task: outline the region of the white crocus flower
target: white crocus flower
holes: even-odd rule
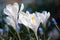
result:
[[[29,20],[27,20],[29,15],[30,15],[30,14],[26,12],[27,13],[25,13],[21,11],[19,14],[19,18],[18,22],[23,24],[27,26],[26,27],[29,33],[29,29],[28,24],[30,23],[26,22]]]
[[[15,30],[16,28],[17,24],[18,26],[18,21],[19,17],[18,19],[19,13],[19,7],[18,3],[13,3],[15,4],[9,4],[5,7],[7,8],[4,8],[4,12],[7,16],[8,15],[8,17],[6,17],[5,22],[6,20],[7,24],[11,25]],[[20,11],[21,13],[24,7],[23,2],[21,5]]]
[[[22,15],[20,12],[19,17],[20,20],[18,21],[21,21],[22,25],[23,24],[28,28],[32,29],[34,32],[36,36],[37,40],[38,40],[37,34],[37,30],[40,24],[40,20],[39,19],[36,15],[37,14],[32,13],[34,14],[31,14],[27,11],[26,13],[22,13]]]
[[[5,7],[7,8],[4,8],[4,12],[7,16],[6,19],[4,19],[8,25],[11,25],[15,30],[16,31],[19,38],[19,40],[20,40],[20,38],[19,33],[17,29],[18,25],[18,21],[19,17],[18,19],[19,13],[19,7],[18,3],[13,3],[15,4],[9,4]],[[21,10],[20,11],[22,10],[22,4],[21,6]]]
[[[41,13],[44,15],[42,19],[41,17],[42,21],[42,23],[45,27],[46,25],[46,23],[50,16],[50,12],[44,11]]]
[[[45,26],[46,26],[46,23],[50,16],[50,12],[44,11],[42,13],[36,12],[36,13],[38,17],[40,21],[41,19],[41,23]],[[40,17],[39,18],[39,16],[40,16]]]
[[[30,22],[29,28],[31,28],[34,32],[37,39],[38,40],[37,31],[38,28],[40,24],[40,21],[36,15],[36,13],[35,15],[34,13],[30,15],[29,18],[29,24]]]
[[[28,22],[26,22],[26,18],[24,17],[28,17],[29,12],[27,11],[26,13],[22,11],[24,8],[24,4],[22,2],[19,13],[19,18],[18,23],[22,23],[23,24],[28,25]],[[29,28],[27,27],[26,27],[28,31],[29,33]]]
[[[18,3],[13,3],[15,4],[9,4],[5,7],[7,8],[4,8],[4,12],[7,16],[8,15],[8,17],[6,17],[5,21],[6,21],[8,25],[10,25],[15,29],[16,29],[18,16],[19,7]]]

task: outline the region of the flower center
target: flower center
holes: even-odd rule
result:
[[[34,19],[35,20],[33,15],[31,18],[32,23],[34,23]]]
[[[23,14],[23,16],[27,16],[27,14]]]

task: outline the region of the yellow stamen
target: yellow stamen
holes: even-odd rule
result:
[[[34,23],[34,19],[35,20],[33,15],[31,18],[32,23]]]
[[[27,14],[23,14],[23,16],[27,16]]]

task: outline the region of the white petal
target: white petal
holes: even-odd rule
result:
[[[11,13],[9,14],[16,15],[18,12],[19,8],[18,3],[14,3],[12,6],[12,4],[8,4],[6,7],[6,9]]]
[[[8,25],[10,25],[15,29],[16,29],[15,22],[13,21],[14,20],[9,17],[5,17],[7,18],[5,20]]]
[[[8,11],[5,7],[4,9],[4,13],[7,15],[11,16],[10,11]]]
[[[48,17],[47,15],[48,19],[50,16],[50,12],[48,12]]]
[[[26,11],[27,14],[30,14],[29,11]]]
[[[24,8],[24,4],[22,2],[20,9],[21,12]]]
[[[14,12],[12,10],[12,8],[11,6],[13,5],[9,4],[5,6],[7,7],[6,8],[10,13]]]
[[[14,13],[18,13],[19,9],[19,7],[18,3],[14,3],[13,6],[15,8],[12,8]]]

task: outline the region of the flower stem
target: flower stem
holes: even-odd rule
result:
[[[38,40],[37,31],[35,34],[37,40]]]
[[[44,33],[44,40],[45,40],[45,31]]]
[[[44,28],[44,40],[47,40],[46,35],[46,28]]]
[[[30,33],[29,28],[27,28],[30,40],[32,40]]]
[[[16,36],[11,32],[11,29],[10,31],[14,37],[18,40]]]
[[[20,40],[21,40],[17,27],[18,26],[18,22],[17,25],[15,22],[16,28],[15,30],[19,39]]]
[[[57,24],[55,24],[57,29],[60,31],[60,30]]]
[[[21,40],[18,30],[15,30],[19,39],[20,40]]]

